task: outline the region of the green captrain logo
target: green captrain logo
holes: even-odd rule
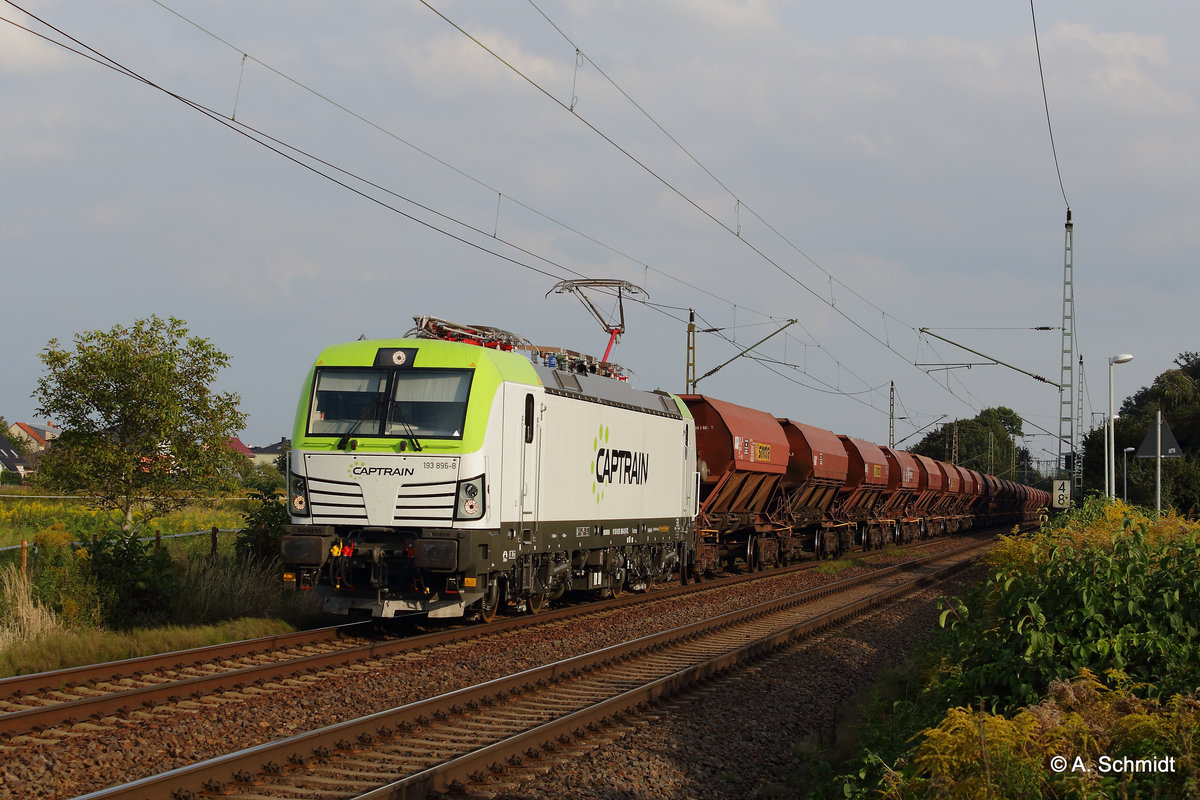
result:
[[[648,480],[648,468],[649,456],[648,452],[612,448],[608,447],[610,428],[601,424],[597,436],[593,439],[594,460],[588,464],[592,479],[592,490],[598,504],[605,496],[606,487],[614,485],[641,486]]]

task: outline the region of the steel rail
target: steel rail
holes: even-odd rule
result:
[[[305,644],[329,641],[349,635],[364,627],[364,623],[357,622],[317,629],[279,634],[234,642],[131,658],[122,660],[9,677],[0,678],[0,698],[18,696],[41,691],[54,691],[72,685],[113,680],[137,673],[163,669],[179,669],[206,661],[258,654],[266,650],[300,646]]]
[[[509,617],[484,626],[472,626],[356,646],[264,664],[250,666],[68,700],[60,700],[15,711],[0,713],[0,735],[15,735],[88,719],[93,719],[224,690],[235,690],[248,685],[411,651],[498,633],[533,624],[545,624],[603,613],[637,604],[813,569],[823,563],[810,561],[765,572],[740,574],[691,586],[674,586],[584,605],[571,605],[533,615]],[[372,623],[368,622],[292,633],[80,667],[0,679],[0,695],[19,705],[21,697],[37,692],[52,692],[75,686],[113,681],[156,670],[180,669],[222,659],[261,654],[267,650],[335,640]],[[931,542],[932,539],[893,549],[899,551]],[[864,552],[867,557],[892,550]]]
[[[665,647],[845,591],[881,578],[980,548],[974,543],[827,585],[609,647],[356,719],[222,756],[84,796],[77,800],[134,800],[193,797],[202,792],[228,793],[242,787],[251,791],[255,774],[275,774],[327,761],[337,752],[365,748],[396,736],[398,731],[424,728],[433,720],[472,714],[511,694],[522,695],[537,687]],[[684,678],[674,674],[646,686],[618,693],[626,702],[613,697],[592,705],[590,713],[544,723],[533,733],[528,731],[409,776],[363,797],[424,797],[429,788],[443,787],[491,765],[499,753],[512,754],[536,747],[528,742],[556,737],[579,727],[581,720],[609,716],[625,708],[683,685]],[[937,579],[939,574],[964,568],[961,562],[887,589],[789,628],[795,634],[777,633],[737,649],[746,653],[765,653],[804,631],[813,631]],[[728,654],[709,659],[681,673],[702,677],[729,667]]]

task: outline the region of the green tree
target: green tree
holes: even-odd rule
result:
[[[1016,439],[1023,434],[1022,419],[1014,410],[1002,406],[982,410],[976,417],[945,424],[934,429],[912,448],[911,452],[944,461],[951,461],[952,444],[957,428],[958,448],[957,465],[1019,481],[1029,478],[1031,483],[1039,481],[1042,476],[1032,469],[1031,457],[1027,449],[1017,446]]]
[[[1148,386],[1144,386],[1123,401],[1114,428],[1118,496],[1125,491],[1125,469],[1128,468],[1128,496],[1131,503],[1153,507],[1155,503],[1155,461],[1151,458],[1123,457],[1125,448],[1138,448],[1154,426],[1159,409],[1181,447],[1183,458],[1162,459],[1162,502],[1165,507],[1174,507],[1189,514],[1200,510],[1200,352],[1183,352],[1174,360],[1175,368],[1165,370]],[[1104,472],[1104,431],[1102,425],[1084,436],[1084,482],[1092,491],[1101,491]]]
[[[156,517],[201,498],[235,490],[239,484],[237,468],[243,457],[225,445],[246,423],[236,393],[215,393],[210,386],[230,359],[207,339],[190,335],[186,323],[173,317],[166,320],[153,316],[123,327],[77,333],[70,349],[52,339],[40,354],[45,370],[32,397],[39,403],[38,413],[53,417],[64,431],[41,461],[42,478],[53,488],[82,494],[113,515],[124,532],[133,529],[135,509]]]

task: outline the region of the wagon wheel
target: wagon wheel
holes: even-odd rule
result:
[[[546,595],[542,593],[529,594],[526,600],[526,605],[528,614],[535,615],[541,612],[546,607]]]
[[[479,612],[480,620],[485,623],[491,623],[497,618],[502,600],[502,594],[498,577],[489,579],[479,606]]]
[[[609,591],[611,599],[617,599],[625,594],[625,570],[621,569],[610,575],[610,586]]]

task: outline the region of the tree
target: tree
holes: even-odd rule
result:
[[[1154,458],[1122,457],[1126,447],[1139,448],[1149,432],[1153,430],[1157,414],[1160,410],[1182,450],[1183,457],[1162,460],[1161,499],[1164,507],[1175,507],[1186,513],[1196,513],[1200,508],[1200,353],[1185,351],[1174,360],[1176,368],[1163,370],[1149,386],[1144,386],[1123,401],[1114,428],[1118,496],[1125,492],[1127,468],[1128,500],[1135,505],[1152,506],[1156,503]],[[1085,435],[1084,482],[1088,487],[1100,493],[1106,467],[1104,459],[1104,429],[1100,427]]]
[[[950,462],[954,435],[958,437],[958,465],[1018,481],[1028,481],[1038,485],[1044,477],[1034,469],[1029,451],[1017,445],[1016,438],[1023,434],[1021,417],[1011,409],[1002,406],[982,410],[975,418],[945,424],[929,432],[910,452]]]
[[[51,488],[80,493],[114,516],[124,532],[133,529],[135,509],[156,517],[201,498],[234,490],[239,484],[237,466],[244,457],[225,445],[245,424],[237,393],[214,393],[209,386],[230,359],[207,339],[190,335],[186,323],[173,317],[165,321],[153,315],[126,327],[76,333],[73,348],[64,348],[53,338],[39,355],[46,369],[32,397],[39,403],[38,413],[56,419],[63,432],[41,462],[42,477]]]

